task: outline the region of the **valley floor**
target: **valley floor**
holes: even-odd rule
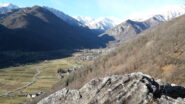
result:
[[[59,82],[59,78],[56,72],[60,68],[67,68],[76,66],[80,63],[77,63],[69,58],[65,58],[67,59],[61,59],[57,60],[49,61],[42,62],[37,64],[20,66],[18,67],[14,67],[2,69],[0,71],[0,77],[1,83],[0,81],[1,86],[0,87],[2,90],[0,90],[1,98],[0,103],[6,103],[10,104],[13,102],[22,102],[23,99],[27,100],[27,95],[30,94],[35,94],[40,92],[44,92],[50,89],[52,85],[54,85],[58,80]],[[8,99],[11,98],[11,100]],[[6,97],[9,96],[11,97]]]
[[[84,50],[80,52],[76,53],[71,57],[65,58],[64,59],[50,60],[51,61],[46,60],[42,62],[35,64],[16,66],[18,67],[12,67],[0,69],[0,104],[18,104],[22,102],[30,100],[37,95],[42,94],[50,90],[52,86],[56,84],[63,77],[64,77],[70,73],[57,73],[58,70],[61,69],[67,70],[77,68],[83,67],[83,65],[85,65],[89,64],[98,56],[103,53],[109,52],[111,50],[103,49],[96,49],[94,50]]]

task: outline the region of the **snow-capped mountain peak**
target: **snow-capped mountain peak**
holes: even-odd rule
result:
[[[117,25],[121,23],[122,22],[124,21],[122,20],[117,18],[111,17],[106,17],[94,18],[79,16],[74,16],[75,20],[76,19],[81,23],[87,26],[91,29],[95,29],[105,31],[112,28]]]
[[[94,19],[89,17],[81,16],[73,16],[73,18],[74,18],[79,21],[79,22],[83,24],[87,24],[93,21],[94,21]]]
[[[6,7],[11,4],[9,3],[5,3],[7,4],[0,4],[0,7]]]
[[[19,8],[19,7],[10,3],[6,3],[4,4],[0,4],[0,8],[4,8],[15,9]]]
[[[165,19],[166,21],[167,19],[167,21],[179,16],[183,15],[184,13],[185,15],[185,5],[171,5],[173,6],[168,6],[163,8],[160,10],[156,11],[157,14],[158,12],[158,14],[163,16]]]
[[[129,17],[131,19],[137,21],[145,21],[150,18],[153,17],[155,17],[161,20],[162,21],[168,21],[172,19],[182,15],[185,14],[185,5],[168,5],[170,6],[166,6],[162,8],[151,11],[148,13],[141,13],[135,14]]]
[[[10,3],[5,3],[7,4],[0,4],[0,14],[2,14],[6,12],[11,11],[13,9],[18,9],[19,7]]]

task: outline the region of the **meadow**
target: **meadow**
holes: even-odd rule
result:
[[[34,94],[40,92],[45,92],[50,90],[53,85],[57,83],[60,79],[59,74],[58,76],[57,70],[60,68],[66,69],[67,68],[77,67],[82,64],[81,63],[80,61],[75,61],[74,59],[70,58],[63,58],[65,59],[61,59],[46,61],[40,62],[36,64],[24,65],[19,66],[0,69],[0,104],[17,104],[22,103],[22,102],[27,100],[31,100],[31,99],[26,97],[21,95]],[[27,84],[32,83],[26,87],[19,90],[15,90],[17,89],[27,85]],[[13,92],[8,94],[7,93],[11,91]],[[8,95],[6,96],[1,96],[3,95]]]

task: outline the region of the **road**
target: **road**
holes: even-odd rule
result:
[[[37,73],[33,76],[32,81],[25,85],[15,89],[11,91],[6,92],[8,93],[2,94],[1,93],[0,97],[5,96],[9,96],[9,95],[14,93],[18,91],[28,87],[37,81],[37,75],[38,77],[41,72],[41,70],[39,69],[37,69]]]

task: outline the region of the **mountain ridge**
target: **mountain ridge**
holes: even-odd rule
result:
[[[162,10],[155,13],[149,16],[144,17],[143,19],[138,19],[138,17],[134,19],[129,19],[113,28],[109,30],[102,34],[101,35],[101,36],[105,34],[111,36],[113,36],[118,42],[123,42],[128,39],[130,39],[136,36],[140,33],[144,32],[144,31],[155,27],[162,23],[170,21],[170,20],[178,17],[184,14],[185,14],[185,5],[178,5],[170,7],[163,9]],[[128,23],[129,20],[133,22],[132,23]]]
[[[148,13],[143,14],[139,14],[135,16],[134,15],[129,18],[136,21],[145,21],[149,18],[155,17],[156,16],[160,16],[162,17],[164,21],[168,21],[172,19],[180,16],[184,14],[185,14],[185,5],[171,5],[163,7],[162,8],[151,11]]]
[[[62,20],[61,20],[53,14],[46,9],[43,8],[38,6],[35,6],[31,8],[24,8],[17,11],[13,12],[13,14],[9,15],[8,16],[3,18],[0,20],[0,24],[1,24],[10,29],[17,29],[19,32],[21,28],[22,29],[28,29],[25,31],[29,31],[31,33],[36,32],[32,35],[39,36],[40,33],[38,32],[40,31],[44,32],[48,31],[49,32],[45,34],[55,33],[57,32],[60,34],[64,34],[61,32],[70,33],[72,37],[73,35],[67,30],[75,31],[77,35],[78,34],[80,34],[79,35],[78,39],[77,37],[75,38],[79,40],[77,41],[80,41],[80,38],[83,38],[85,35],[86,39],[87,37],[91,37],[93,39],[91,39],[92,41],[95,37],[96,39],[96,35],[87,35],[78,33],[81,32],[79,31],[85,32],[85,30],[87,34],[90,34],[91,32],[92,31],[83,29],[79,28],[76,28],[70,25],[66,22]],[[41,26],[43,27],[39,27],[40,29],[39,31],[37,26]],[[55,35],[59,36],[57,39],[58,40],[60,36],[61,35]],[[48,28],[50,27],[56,27],[54,28]],[[84,42],[79,42],[78,42],[79,44]],[[65,28],[65,29],[62,28],[66,27]],[[95,42],[91,41],[92,42],[94,43]],[[62,26],[64,27],[59,27]],[[29,30],[31,29],[32,31]],[[67,39],[66,40],[70,40],[68,39]],[[88,41],[90,42],[89,39]],[[47,36],[46,34],[45,36]],[[71,41],[67,41],[69,42]],[[31,21],[33,22],[30,22]],[[47,30],[46,29],[47,27]],[[42,30],[43,29],[45,30]],[[61,30],[62,29],[64,30]]]
[[[117,18],[105,17],[98,18],[94,18],[79,16],[73,16],[74,18],[83,24],[89,27],[90,29],[99,30],[103,32],[105,32],[107,30],[111,29],[117,25],[122,22],[122,20]]]
[[[87,27],[92,30],[96,30],[94,31],[98,33],[96,34],[98,34],[108,31],[118,25],[124,22],[124,18],[123,20],[121,19],[111,17],[93,18],[81,16],[70,16],[64,13],[59,10],[44,6],[42,7],[45,8],[49,10],[49,11],[53,13],[58,17],[72,25],[77,26],[82,26],[87,28]],[[183,5],[171,5],[173,6],[168,6],[160,9],[160,10],[153,11],[153,13],[151,14],[146,14],[140,17],[141,16],[134,17],[134,16],[127,19],[128,21],[128,19],[139,22],[143,22],[149,19],[154,17],[159,19],[158,20],[165,22],[182,15],[185,14],[185,6]],[[1,4],[3,8],[7,8],[8,10],[14,9],[19,7],[12,4]],[[8,9],[8,6],[13,7],[15,8],[10,8]],[[3,13],[8,11],[7,10],[3,12]]]
[[[164,22],[163,20],[162,22],[162,20],[155,17],[152,17],[145,21],[134,21],[129,19],[126,21],[118,25],[112,29],[108,30],[104,33],[99,36],[107,35],[112,36],[119,42],[123,42],[125,41],[133,38],[139,34],[146,30],[154,27],[159,25],[160,24]]]
[[[74,18],[56,9],[45,6],[42,8],[46,8],[47,9],[58,17],[62,19],[62,20],[67,22],[72,25],[77,26],[83,26],[83,24],[82,24]],[[84,25],[84,27],[85,27],[85,26]]]
[[[19,7],[15,5],[10,3],[5,3],[7,4],[0,4],[0,14],[2,14],[8,12],[9,12],[14,9],[19,9]]]

